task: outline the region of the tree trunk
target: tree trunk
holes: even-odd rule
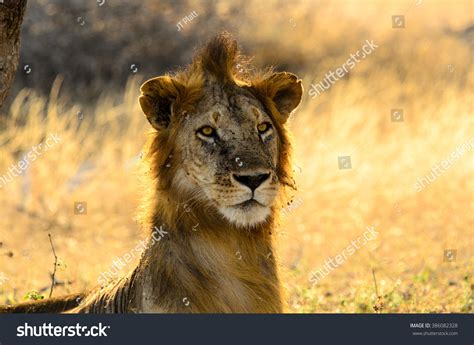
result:
[[[13,81],[18,64],[19,58],[20,36],[21,23],[22,23],[26,6],[27,0],[0,0],[0,109],[3,104]]]

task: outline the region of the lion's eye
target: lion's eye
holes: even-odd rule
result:
[[[266,122],[263,122],[257,126],[257,129],[260,134],[263,134],[267,132],[271,127],[270,123]]]
[[[196,132],[203,135],[207,137],[211,137],[215,135],[215,129],[209,126],[205,126],[201,128]]]

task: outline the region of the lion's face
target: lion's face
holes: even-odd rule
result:
[[[157,130],[152,151],[152,160],[162,189],[171,188],[171,197],[176,198],[176,202],[203,208],[209,214],[215,214],[233,224],[242,227],[251,227],[266,221],[271,214],[281,184],[287,184],[291,174],[289,164],[289,140],[285,127],[285,123],[294,109],[298,106],[302,95],[301,81],[294,75],[286,72],[276,73],[250,83],[237,83],[229,76],[219,75],[219,67],[211,66],[205,71],[198,71],[197,75],[181,80],[167,76],[154,78],[144,83],[141,88],[140,104],[151,125]]]
[[[175,149],[181,161],[181,166],[175,175],[173,183],[182,191],[197,198],[205,198],[228,221],[241,226],[250,226],[265,221],[270,214],[272,205],[278,193],[279,183],[276,169],[279,155],[278,148],[278,134],[272,119],[266,112],[258,100],[248,91],[236,86],[225,91],[217,89],[204,94],[214,95],[214,97],[204,97],[193,112],[185,114],[177,133]],[[215,98],[216,91],[220,95]]]

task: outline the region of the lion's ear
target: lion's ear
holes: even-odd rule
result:
[[[139,102],[143,111],[151,125],[156,129],[159,130],[167,127],[171,120],[173,104],[176,102],[180,95],[184,93],[184,87],[182,84],[168,76],[163,76],[151,79],[145,82],[141,87],[141,95],[139,98]]]
[[[277,111],[278,120],[283,123],[287,121],[290,115],[297,107],[299,105],[302,98],[303,88],[301,81],[296,75],[286,72],[280,72],[272,74],[267,78],[257,82],[251,86],[257,93],[260,98],[264,98],[264,102],[273,109]]]

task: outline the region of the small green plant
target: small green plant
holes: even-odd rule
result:
[[[34,290],[33,290],[28,292],[27,292],[24,297],[25,300],[40,300],[44,299],[44,296],[39,294],[40,293]]]
[[[432,277],[432,271],[428,268],[424,268],[423,270],[414,277],[414,281],[418,283],[425,284],[429,282]]]

